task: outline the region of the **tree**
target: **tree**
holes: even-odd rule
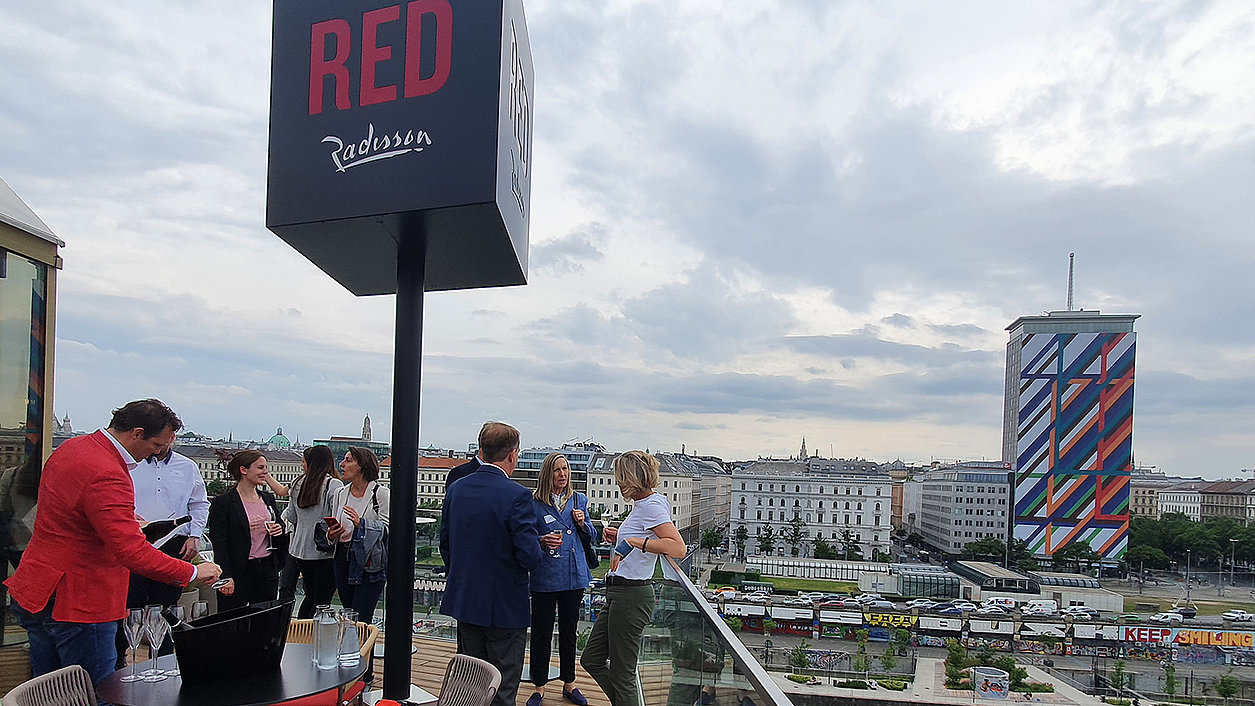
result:
[[[804,669],[810,666],[810,662],[806,651],[812,646],[808,643],[803,641],[790,650],[788,658],[790,665],[796,669]]]
[[[1017,567],[1018,571],[1035,571],[1039,569],[1038,563],[1029,548],[1027,541],[1020,539],[1012,538],[1008,552],[1010,560],[1012,565]]]
[[[1136,568],[1140,571],[1143,566],[1154,569],[1165,569],[1169,567],[1171,562],[1166,553],[1160,547],[1141,545],[1139,546],[1132,546],[1127,550],[1124,560],[1131,567]]]
[[[1001,561],[1007,554],[1007,545],[1000,539],[993,536],[988,536],[966,544],[961,555],[966,559],[986,559],[994,561]]]
[[[887,563],[893,560],[890,554],[879,549],[873,549],[872,561],[875,562]]]
[[[804,540],[810,533],[805,529],[806,525],[800,516],[796,516],[787,523],[781,533],[781,538],[785,543],[791,547],[792,556],[799,556],[801,546]]]
[[[918,548],[922,548],[926,543],[925,538],[917,532],[912,532],[907,536],[906,543]]]
[[[892,648],[887,647],[881,654],[879,658],[881,665],[885,672],[891,672],[897,665],[898,661]]]
[[[724,540],[722,532],[716,528],[708,528],[702,532],[700,540],[700,546],[707,551],[708,555],[711,550],[719,548],[724,545]]]
[[[1221,676],[1215,681],[1214,686],[1216,693],[1224,699],[1226,704],[1230,698],[1236,696],[1241,686],[1240,682],[1232,673],[1232,668],[1229,672]]]
[[[847,529],[842,531],[839,543],[840,557],[848,561],[857,560],[863,560],[864,556],[861,548],[858,543],[858,536],[852,531]]]
[[[900,628],[894,632],[891,644],[892,649],[899,655],[904,656],[908,654],[912,638],[912,634],[908,629]]]
[[[1175,675],[1175,667],[1173,663],[1169,662],[1164,665],[1163,689],[1165,693],[1171,697],[1176,695],[1177,687],[1177,681]]]
[[[763,621],[764,634],[770,636],[775,628],[777,624],[773,619],[768,618]]]
[[[1129,676],[1125,669],[1125,664],[1124,660],[1117,660],[1110,676],[1109,681],[1112,688],[1116,689],[1118,697],[1123,691],[1129,684]]]
[[[869,671],[871,665],[866,651],[866,647],[869,637],[868,629],[861,629],[856,632],[856,639],[858,643],[857,653],[852,663],[852,671],[865,673]]]
[[[760,553],[768,555],[772,554],[774,550],[776,537],[773,528],[769,525],[763,527],[758,536],[758,549]]]
[[[838,550],[831,545],[821,536],[817,536],[813,541],[813,554],[815,559],[836,559],[840,558],[840,554]]]
[[[1085,573],[1092,565],[1101,561],[1101,556],[1097,554],[1087,542],[1078,540],[1053,553],[1052,560],[1055,570],[1062,570],[1070,568],[1077,573]]]
[[[228,485],[224,481],[215,479],[216,480],[210,480],[206,485],[207,496],[211,498],[219,496],[228,489]]]
[[[749,536],[749,533],[747,527],[743,525],[739,525],[734,534],[734,544],[737,550],[737,556],[744,559],[745,553],[745,546]]]

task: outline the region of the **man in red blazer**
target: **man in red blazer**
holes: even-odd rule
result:
[[[213,563],[192,564],[170,557],[147,543],[135,516],[134,493],[129,472],[140,460],[157,454],[170,446],[183,423],[171,409],[156,399],[133,401],[114,411],[109,428],[63,442],[46,462],[40,481],[37,512],[32,537],[15,573],[7,582],[16,618],[28,632],[32,674],[37,676],[74,663],[85,667],[97,684],[113,671],[117,653],[114,639],[117,621],[125,617],[125,605],[130,571],[169,584],[184,586],[195,580],[215,581],[221,570]]]

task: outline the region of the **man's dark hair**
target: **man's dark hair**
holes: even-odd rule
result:
[[[130,402],[113,411],[109,427],[115,431],[128,432],[136,428],[143,428],[143,439],[150,439],[160,434],[169,428],[176,433],[183,428],[183,423],[173,410],[157,399],[152,398]]]
[[[478,439],[480,457],[487,463],[495,463],[506,459],[511,451],[519,447],[520,437],[518,430],[506,423],[491,421],[484,424],[480,431]]]

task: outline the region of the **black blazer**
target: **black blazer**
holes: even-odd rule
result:
[[[248,517],[237,489],[233,488],[211,500],[207,526],[209,540],[213,544],[214,560],[222,569],[222,578],[233,578],[247,562],[251,544]],[[287,534],[272,538],[275,548],[270,555],[270,560],[276,560],[286,549]],[[268,506],[274,520],[279,521],[275,500],[270,493],[261,492],[257,493]]]
[[[454,482],[475,472],[483,465],[476,454],[469,461],[450,470],[446,477],[445,492],[446,499],[448,496],[449,488]]]

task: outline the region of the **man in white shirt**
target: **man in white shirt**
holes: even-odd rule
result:
[[[191,521],[176,528],[174,536],[158,546],[162,552],[172,557],[190,561],[198,552],[200,538],[205,531],[209,509],[206,487],[199,469],[194,461],[170,449],[166,449],[164,456],[154,456],[143,460],[130,472],[134,488],[136,517],[143,523],[191,516]],[[178,602],[183,589],[146,578],[132,572],[127,597],[127,609],[141,608],[147,605],[171,606]],[[125,666],[126,640],[122,628],[118,630],[119,670]],[[173,651],[168,639],[158,653],[166,655]]]

